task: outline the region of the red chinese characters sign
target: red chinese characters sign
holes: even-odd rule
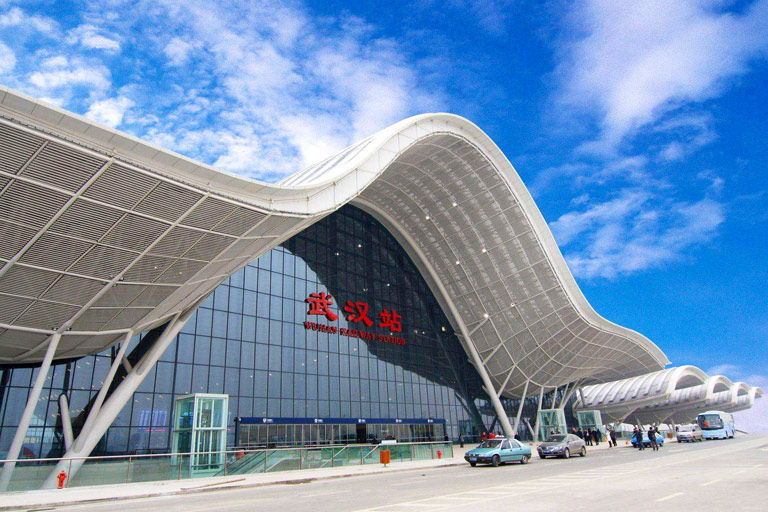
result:
[[[402,332],[402,316],[393,309],[385,309],[378,313],[379,322],[378,327],[389,330],[391,335],[377,334],[363,330],[344,328],[308,321],[304,323],[305,329],[333,333],[339,333],[346,336],[401,345],[405,345],[405,339],[391,334],[397,332]],[[309,306],[308,315],[325,317],[326,321],[335,322],[339,317],[330,309],[334,304],[332,295],[322,292],[317,293],[311,293],[305,301]],[[367,328],[373,327],[374,323],[369,314],[369,307],[367,303],[347,300],[343,310],[347,321],[352,324],[362,323]]]

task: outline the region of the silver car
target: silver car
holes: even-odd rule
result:
[[[703,434],[702,430],[698,424],[692,424],[688,425],[682,425],[676,427],[676,437],[678,442],[688,442],[703,441]]]
[[[565,458],[569,458],[573,455],[577,454],[583,457],[586,455],[586,445],[584,441],[576,435],[570,434],[553,434],[544,442],[540,444],[537,449],[540,458],[544,459],[549,456],[555,456]]]

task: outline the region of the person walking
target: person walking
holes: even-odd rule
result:
[[[583,440],[584,438],[584,434],[580,427],[576,432],[577,437],[578,437]]]
[[[480,435],[480,443],[482,444],[486,439],[487,435],[485,431],[483,431]]]
[[[588,428],[585,428],[583,432],[583,438],[587,446],[592,446],[591,436],[590,432]]]
[[[651,425],[648,430],[648,435],[650,443],[650,445],[653,451],[658,451],[658,445],[656,437],[656,429],[654,425]]]
[[[610,443],[612,444],[612,448],[617,446],[617,441],[615,429],[611,428],[609,431],[609,435]]]
[[[459,438],[460,447],[463,448],[464,448],[464,437],[463,433],[460,433]]]
[[[642,451],[646,448],[644,448],[643,437],[643,430],[641,425],[640,427],[636,427],[635,432],[635,437],[638,447],[639,450]]]
[[[594,428],[592,432],[593,439],[596,447],[597,446],[601,443],[600,442],[601,434],[598,428]]]

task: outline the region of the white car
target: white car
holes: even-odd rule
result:
[[[684,425],[676,427],[676,437],[678,442],[688,442],[703,441],[703,433],[701,428],[696,424],[689,425]]]

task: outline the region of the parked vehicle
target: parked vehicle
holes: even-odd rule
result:
[[[657,432],[655,435],[657,444],[660,448],[664,443],[664,437]],[[651,445],[647,432],[643,432],[643,445],[646,447],[650,447]],[[637,448],[637,443],[635,438],[633,436],[632,441],[632,446]]]
[[[703,434],[701,429],[698,424],[693,424],[689,425],[683,425],[676,427],[676,438],[678,442],[690,442],[703,441]]]
[[[474,449],[467,452],[464,457],[467,462],[474,468],[478,463],[485,464],[490,464],[495,467],[501,464],[508,462],[518,461],[522,464],[526,464],[529,460],[531,456],[531,448],[513,439],[496,438],[485,440],[481,445]]]
[[[735,437],[735,426],[734,419],[732,414],[720,411],[708,411],[698,415],[697,420],[697,424],[701,427],[704,439],[725,439]]]
[[[553,456],[565,458],[569,458],[574,455],[586,456],[586,444],[584,440],[573,434],[553,434],[546,441],[540,444],[537,448],[539,457],[543,459],[549,456]]]

